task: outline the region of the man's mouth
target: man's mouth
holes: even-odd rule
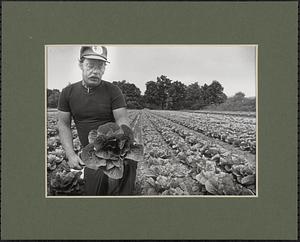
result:
[[[94,81],[100,80],[99,79],[99,77],[95,76],[90,77],[88,78]]]

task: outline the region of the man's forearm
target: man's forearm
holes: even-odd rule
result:
[[[126,126],[130,127],[129,119],[124,117],[125,118],[121,118],[117,120],[116,119],[116,123],[120,126],[122,125],[126,125]]]
[[[58,127],[59,131],[59,134],[61,142],[68,158],[73,155],[75,154],[73,146],[73,142],[71,128],[67,126],[64,124],[59,123]]]

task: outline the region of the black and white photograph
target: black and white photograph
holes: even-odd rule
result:
[[[46,198],[73,197],[205,197],[258,197],[257,122],[257,67],[258,45],[236,45],[117,45],[99,43],[94,44],[62,45],[45,45],[45,135],[46,151],[45,164],[45,194]]]

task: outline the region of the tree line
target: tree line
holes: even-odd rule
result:
[[[253,97],[246,98],[244,93],[240,92],[239,92],[234,95],[235,96],[229,97],[227,98],[226,102],[223,103],[219,105],[210,105],[204,108],[208,110],[219,111],[236,111],[255,112],[256,110],[256,99],[257,98]]]
[[[206,106],[213,104],[219,104],[226,101],[227,97],[223,92],[224,88],[219,82],[214,80],[210,85],[204,84],[203,86],[199,86],[198,82],[188,85],[188,86],[179,81],[174,81],[170,79],[165,75],[161,75],[156,81],[148,81],[146,84],[146,89],[144,95],[142,95],[139,89],[133,84],[129,83],[125,80],[112,82],[122,90],[127,102],[128,108],[143,108],[167,110],[194,109],[201,109]]]
[[[145,108],[167,110],[176,110],[187,109],[198,110],[213,106],[218,106],[227,101],[227,96],[223,91],[224,89],[220,82],[214,80],[209,84],[205,83],[202,87],[196,82],[189,85],[186,85],[179,81],[174,81],[164,75],[159,76],[161,77],[157,77],[156,81],[148,81],[146,84],[146,89],[144,95],[142,95],[140,89],[133,84],[125,80],[121,81],[113,81],[112,83],[120,88],[124,95],[128,109],[140,109]],[[51,90],[47,88],[47,99],[48,101],[47,106],[51,108],[57,107],[59,95],[59,90],[55,89]],[[242,100],[245,95],[242,92]]]
[[[59,94],[60,96],[60,91],[57,89],[52,89],[54,90],[48,89],[47,90],[47,107],[50,108],[57,108],[58,104]]]

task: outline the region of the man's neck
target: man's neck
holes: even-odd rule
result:
[[[98,85],[94,86],[89,86],[84,82],[86,81],[82,80],[82,85],[87,89],[92,89],[99,86],[101,84],[102,80],[100,81]]]

